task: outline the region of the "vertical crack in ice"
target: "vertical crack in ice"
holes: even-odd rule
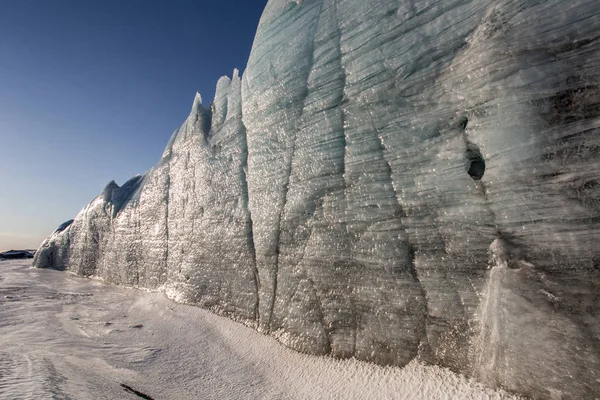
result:
[[[419,332],[420,340],[417,349],[417,356],[421,355],[421,351],[424,350],[429,353],[430,351],[427,335],[427,326],[430,322],[429,321],[430,316],[429,307],[428,294],[425,286],[422,282],[416,264],[416,256],[414,246],[409,243],[409,257],[410,267],[409,272],[414,278],[417,284],[422,297],[422,303],[423,311],[421,323],[414,323]],[[428,348],[423,349],[424,345]]]
[[[393,296],[398,296],[405,301],[411,302],[410,308],[392,308],[399,317],[405,319],[402,323],[403,329],[411,330],[414,335],[415,340],[413,349],[413,356],[417,354],[419,346],[425,336],[427,308],[423,285],[419,279],[415,266],[414,255],[410,246],[406,251],[404,261],[399,265],[392,260],[382,262],[382,266],[392,279],[394,283],[392,291],[396,292]],[[374,172],[379,175],[377,183],[390,199],[383,207],[390,207],[377,213],[375,217],[371,216],[368,222],[370,230],[377,223],[385,222],[389,223],[393,220],[401,221],[397,233],[402,232],[400,236],[407,235],[403,238],[389,238],[400,243],[408,244],[408,233],[402,221],[405,212],[400,202],[397,184],[393,178],[394,171],[386,155],[386,144],[384,140],[384,134],[378,127],[369,102],[362,109],[362,114],[366,117],[362,123],[363,128],[371,129],[371,132],[365,132],[371,137],[372,149],[369,160],[378,164]],[[360,314],[358,314],[355,321],[357,325],[353,337],[353,353],[356,354],[356,346]],[[360,178],[348,182],[348,177],[345,176],[346,188],[356,184],[360,184]],[[388,67],[380,61],[376,60],[373,62],[381,64],[381,68],[384,72]],[[345,164],[348,162],[348,146],[346,146]],[[412,294],[404,293],[403,289],[408,286]],[[346,115],[348,107],[343,107]],[[356,314],[356,306],[351,310]],[[381,203],[377,204],[381,208]],[[397,269],[398,265],[401,269]]]
[[[135,226],[134,235],[136,239],[135,244],[136,255],[134,260],[135,264],[136,274],[136,285],[139,286],[140,284],[140,256],[141,248],[140,250],[141,242],[141,235],[140,228],[141,224],[139,212],[139,208],[137,206],[132,208],[135,216]]]
[[[345,113],[343,105],[347,83],[347,72],[342,61],[343,54],[342,49],[342,38],[343,34],[338,12],[338,0],[333,0],[334,14],[335,17],[336,33],[334,37],[336,41],[335,47],[338,51],[339,68],[342,73],[342,80],[340,100],[338,106],[340,109],[340,114],[342,133],[341,138],[343,143],[344,153],[344,157],[342,165],[342,175],[345,186],[344,193],[346,198],[347,182],[345,178],[347,155],[347,141],[345,125],[346,122],[345,117]]]
[[[166,277],[164,284],[168,280],[169,252],[169,219],[170,211],[169,213],[170,201],[170,179],[171,161],[174,143],[181,132],[179,128],[173,135],[167,146],[167,149],[161,161],[165,170],[160,172],[165,175],[165,179],[162,190],[162,200],[166,206],[164,207],[165,213],[165,239],[164,262],[164,273]]]
[[[347,112],[346,104],[348,101],[347,93],[348,73],[344,65],[343,58],[344,54],[342,48],[343,31],[339,15],[339,0],[333,0],[334,13],[336,29],[335,40],[336,40],[335,47],[338,52],[339,69],[342,71],[342,82],[339,102],[340,116],[340,124],[342,131],[341,139],[343,147],[343,151],[342,170],[341,170],[343,186],[343,199],[342,204],[346,209],[348,206],[348,189],[351,185],[347,173],[347,167],[349,156],[347,122],[346,116]],[[359,320],[356,305],[353,296],[349,296],[349,305],[352,315],[352,334],[351,353],[354,357],[356,353],[357,340],[359,325]],[[342,223],[346,236],[350,234],[345,217]]]
[[[309,276],[308,280],[311,284],[313,288],[315,294],[315,298],[317,302],[318,317],[321,323],[322,327],[325,332],[325,337],[327,344],[326,352],[330,354],[332,350],[331,341],[328,328],[325,320],[324,309],[321,298],[318,292],[318,288],[314,281]]]
[[[165,178],[164,189],[165,213],[165,254],[164,258],[165,266],[165,270],[168,271],[169,261],[169,236],[170,230],[169,226],[170,204],[170,167],[167,163],[166,180]]]
[[[385,165],[387,177],[387,179],[390,184],[392,188],[393,193],[395,202],[395,209],[394,216],[399,217],[405,216],[404,210],[403,210],[399,200],[398,191],[395,183],[392,177],[392,168],[388,160],[385,156],[385,147],[384,140],[379,130],[376,126],[374,120],[371,109],[366,109],[369,116],[370,124],[376,135],[378,139],[379,145],[379,154]]]
[[[342,133],[341,137],[344,153],[341,172],[344,185],[343,191],[344,197],[343,205],[347,205],[348,199],[347,191],[349,186],[348,178],[346,173],[347,169],[348,155],[348,135],[346,127],[347,120],[346,115],[347,111],[343,101],[347,100],[346,91],[347,87],[348,75],[345,67],[343,61],[342,41],[343,33],[341,23],[339,18],[338,1],[340,0],[333,0],[334,11],[336,27],[336,33],[335,37],[336,41],[335,45],[338,51],[339,59],[339,67],[342,72],[342,79],[343,79],[339,106],[340,110],[340,116]],[[344,220],[343,225],[347,235],[348,233],[348,228],[346,223]]]
[[[288,257],[289,243],[285,242],[280,250],[284,257],[286,271],[292,270],[299,271],[310,276],[312,272],[303,263],[307,258],[311,264],[311,253],[314,249],[313,236],[315,229],[314,222],[318,225],[323,223],[323,215],[315,216],[318,211],[323,209],[325,198],[332,193],[344,188],[345,184],[342,177],[344,167],[337,162],[343,160],[343,152],[345,148],[345,140],[343,130],[343,120],[340,106],[344,95],[345,79],[341,66],[340,32],[334,11],[334,0],[326,0],[320,6],[320,16],[313,41],[313,62],[308,74],[306,84],[308,90],[304,99],[298,127],[294,141],[294,155],[291,160],[292,167],[286,199],[283,216],[284,234],[292,232],[299,228],[308,230],[295,244],[298,248],[292,257]],[[312,143],[311,138],[322,143],[341,142],[335,148],[342,151],[338,159],[335,154],[327,155],[327,159],[315,160],[315,169],[320,171],[318,176],[312,175],[306,176],[295,167],[307,164],[307,142]],[[315,296],[319,296],[318,307],[319,321],[326,336],[328,352],[331,348],[330,331],[327,327],[326,314],[319,292],[324,284],[317,276],[313,276],[312,281],[315,286]],[[327,168],[331,180],[327,184],[319,183],[316,187],[310,183],[323,177],[325,173],[321,168]],[[302,196],[303,202],[307,206],[299,216],[296,211],[298,196]],[[327,127],[322,131],[319,125],[314,126],[314,121],[323,118],[327,123]],[[329,46],[330,41],[336,45],[331,47],[332,53],[317,53],[324,46]],[[324,98],[329,100],[321,104],[319,100]],[[323,134],[315,137],[319,131]],[[331,163],[326,163],[331,156]],[[338,118],[330,122],[330,118]],[[327,140],[322,135],[327,136]]]
[[[286,175],[286,179],[283,186],[283,199],[278,217],[275,239],[276,246],[275,253],[275,261],[273,277],[273,292],[271,297],[270,310],[267,329],[270,332],[277,291],[279,270],[280,248],[280,242],[282,223],[288,196],[290,180],[292,172],[292,167],[296,149],[297,134],[299,128],[296,126],[293,132],[291,151],[287,167]],[[308,39],[311,45],[307,51],[310,57],[306,71],[304,97],[302,101],[302,109],[298,120],[301,120],[305,107],[305,102],[309,93],[308,89],[309,83],[308,81],[314,64],[314,57],[316,29],[312,29],[312,36]],[[318,15],[315,26],[319,25],[320,16],[323,8],[323,0],[321,0],[319,8]]]
[[[385,146],[383,137],[376,125],[373,116],[372,112],[369,108],[368,113],[371,125],[379,141],[379,150],[381,158],[385,163],[386,168],[387,178],[392,188],[395,201],[395,208],[394,217],[398,219],[407,216],[400,202],[397,186],[393,178],[393,170],[388,160],[385,155]],[[427,316],[427,303],[424,288],[419,278],[415,265],[415,258],[414,249],[409,244],[408,255],[408,260],[405,270],[409,277],[413,278],[420,291],[422,298],[422,306],[424,309],[424,316]],[[426,317],[417,322],[415,317],[419,318],[418,315],[412,315],[413,317],[414,329],[419,332],[420,342],[425,335],[425,321]],[[408,238],[408,233],[403,223],[402,228]],[[393,276],[398,282],[402,279],[397,276]]]
[[[251,210],[249,206],[249,198],[248,179],[247,175],[248,171],[248,155],[247,132],[242,118],[240,117],[242,144],[242,153],[243,153],[241,165],[242,202],[242,206],[246,213],[246,225],[245,227],[248,247],[252,260],[256,294],[254,317],[257,324],[259,323],[260,297],[260,288],[261,284],[257,265],[252,216]]]

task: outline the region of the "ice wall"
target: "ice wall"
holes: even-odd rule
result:
[[[469,374],[488,384],[546,399],[600,396],[600,187],[600,3],[594,0],[559,1],[423,0],[270,0],[262,17],[245,74],[219,80],[214,102],[206,109],[197,95],[189,118],[173,135],[158,165],[120,187],[113,182],[63,230],[55,232],[39,249],[34,265],[100,276],[110,282],[162,290],[173,299],[200,305],[255,327],[299,351],[362,359],[382,364],[404,365],[415,356]]]

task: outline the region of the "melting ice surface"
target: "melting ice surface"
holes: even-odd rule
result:
[[[544,398],[592,398],[600,396],[600,174],[600,2],[593,0],[560,1],[498,0],[343,0],[270,1],[266,6],[243,78],[237,72],[218,81],[214,103],[206,108],[198,95],[187,120],[173,135],[156,167],[120,186],[112,182],[64,230],[55,232],[38,250],[35,265],[102,277],[107,282],[160,290],[176,301],[198,305],[270,334],[289,347],[302,352],[404,366],[416,359],[452,368],[490,385]]]

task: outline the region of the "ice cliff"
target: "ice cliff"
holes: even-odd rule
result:
[[[485,383],[539,398],[592,398],[600,395],[600,2],[594,0],[369,0],[270,0],[265,9],[244,75],[219,79],[214,102],[206,108],[198,94],[188,118],[173,135],[156,167],[119,187],[113,181],[73,221],[50,236],[36,253],[35,266],[103,277],[108,282],[161,290],[175,300],[199,305],[257,328],[297,351],[361,359],[382,364],[404,365],[415,357],[473,376]]]

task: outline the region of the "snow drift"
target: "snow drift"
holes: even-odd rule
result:
[[[120,186],[112,182],[71,223],[48,238],[36,254],[35,266],[99,276],[109,282],[161,290],[177,301],[196,304],[250,325],[299,351],[403,366],[416,357],[476,377],[484,383],[536,397],[592,397],[600,395],[600,246],[600,111],[600,5],[597,1],[409,0],[270,0],[262,17],[245,73],[219,79],[214,102],[206,108],[198,94],[188,118],[173,135],[156,167]]]

